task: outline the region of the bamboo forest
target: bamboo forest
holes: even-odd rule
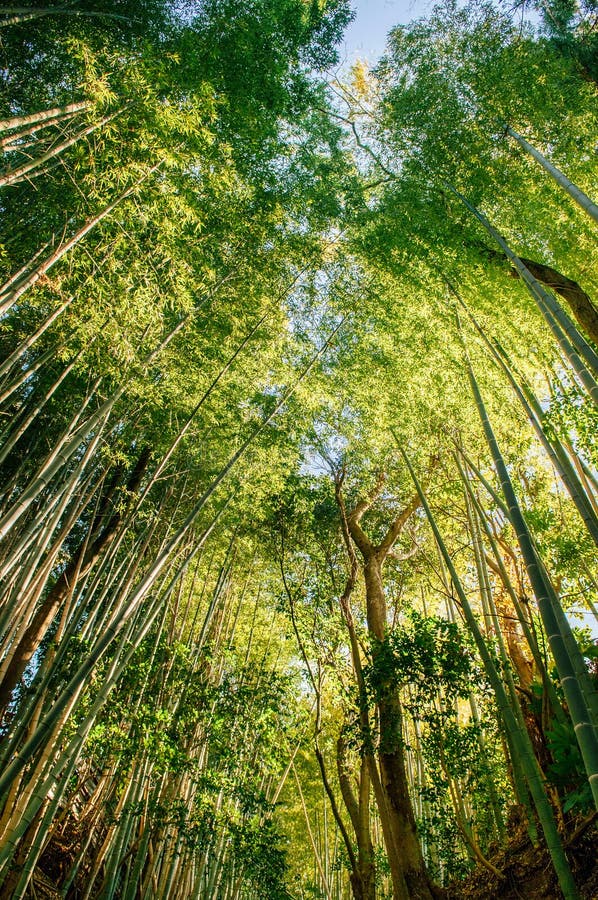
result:
[[[598,302],[598,10],[595,0],[432,0],[389,29],[376,61],[342,49],[357,12],[351,0],[41,0],[12,7],[3,0],[0,20],[0,898],[35,900],[598,900]]]

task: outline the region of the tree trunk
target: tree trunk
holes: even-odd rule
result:
[[[381,777],[378,781],[375,760],[371,759],[372,782],[381,820],[393,885],[393,900],[432,900],[434,892],[426,870],[409,793],[402,738],[402,711],[399,696],[393,686],[381,682],[377,702],[379,721],[379,736],[378,759]],[[408,519],[420,504],[418,497],[414,497],[392,522],[380,544],[374,545],[360,526],[360,521],[381,491],[386,480],[382,472],[371,495],[358,503],[349,515],[345,515],[341,496],[337,495],[344,521],[352,539],[362,555],[366,594],[366,609],[368,630],[372,638],[372,660],[375,669],[381,654],[381,645],[387,638],[387,611],[381,569]]]
[[[350,880],[354,900],[375,900],[376,895],[374,851],[371,837],[369,816],[370,782],[367,757],[362,756],[360,760],[359,799],[354,794],[346,759],[346,745],[342,728],[337,743],[337,768],[340,788],[345,806],[349,814],[356,838],[358,851],[357,858],[352,865]]]
[[[576,320],[594,344],[598,346],[598,310],[592,299],[577,282],[563,274],[551,266],[525,257],[519,257],[522,263],[537,281],[549,288],[565,300]],[[506,253],[499,251],[487,246],[481,242],[474,242],[484,258],[490,261],[500,261],[509,259]],[[513,278],[521,277],[516,267],[512,265],[510,273]]]
[[[577,321],[594,344],[598,346],[598,310],[590,297],[580,286],[577,282],[569,278],[550,266],[521,257],[521,261],[524,265],[538,281],[545,285],[565,299]],[[513,277],[521,277],[515,268],[511,270]]]
[[[388,799],[391,826],[396,847],[400,849],[400,863],[408,897],[414,900],[430,900],[433,896],[425,866],[409,792],[402,741],[402,709],[396,690],[390,690],[382,683],[378,702],[380,734],[379,761],[382,783]],[[378,643],[385,640],[387,631],[386,608],[382,578],[382,564],[374,551],[365,561],[364,572],[365,577],[368,629],[375,639],[372,656],[375,667],[380,654]]]

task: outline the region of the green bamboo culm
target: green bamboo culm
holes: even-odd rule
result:
[[[487,415],[481,394],[471,366],[467,360],[468,375],[486,438],[508,507],[510,521],[516,533],[526,570],[538,603],[539,612],[542,619],[582,756],[595,805],[598,810],[598,739],[588,699],[592,697],[593,689],[579,649],[571,635],[565,640],[562,629],[569,626],[561,607],[559,615],[554,606],[560,606],[558,598],[545,577],[545,571],[536,552],[532,538],[524,518],[503,458]],[[578,659],[576,667],[569,653],[576,650]]]
[[[473,502],[470,485],[465,483],[465,496],[468,525],[472,541],[479,591],[483,606],[487,610],[496,639],[496,643],[512,709],[520,729],[526,728],[513,677],[511,664],[509,659],[495,605],[485,558],[478,513]],[[506,738],[510,748],[514,777],[517,770],[521,771],[520,777],[525,787],[525,794],[528,794],[524,772],[513,742],[512,735],[506,730]],[[533,844],[537,846],[537,831],[528,796],[523,796],[523,802],[528,816],[528,833]]]
[[[181,526],[164,547],[156,560],[134,591],[125,608],[119,610],[97,642],[94,649],[80,666],[40,723],[37,729],[26,741],[0,775],[0,794],[9,788],[13,781],[43,743],[64,710],[109,647],[138,608],[159,575],[195,524],[207,503],[257,437],[280,411],[332,342],[345,322],[343,317],[321,347],[271,411],[237,449],[203,493]],[[198,548],[208,539],[220,516],[228,506],[230,498],[220,509],[202,536]],[[0,849],[0,863],[4,859]]]
[[[598,718],[598,696],[588,672],[581,653],[559,599],[537,550],[532,536],[524,522],[529,545],[532,547],[532,554],[530,558],[534,568],[535,576],[540,578],[543,592],[551,602],[553,615],[556,621],[555,627],[561,634],[574,670],[575,675],[585,697],[585,701],[590,711],[590,718],[595,729]],[[458,448],[460,454],[476,477],[488,492],[502,513],[517,532],[516,526],[512,519],[511,512],[508,506],[463,450]],[[524,562],[528,576],[532,580],[524,557]],[[495,555],[498,561],[500,556],[496,551]],[[517,508],[522,516],[518,503]]]
[[[580,356],[574,345],[569,339],[568,335],[551,311],[546,305],[542,298],[535,297],[539,308],[551,330],[564,356],[569,362],[579,381],[583,386],[594,403],[598,404],[598,385],[592,373]]]
[[[548,437],[544,428],[544,414],[537,398],[529,386],[524,382],[520,385],[505,361],[502,360],[503,370],[507,376],[528,418],[548,456],[563,482],[586,527],[594,542],[598,547],[598,519],[585,490],[563,446],[556,436]]]
[[[537,161],[565,192],[596,222],[598,222],[598,205],[591,200],[580,188],[571,181],[535,147],[508,125],[505,128],[505,133],[514,138],[521,147]]]
[[[519,389],[522,396],[522,403],[535,430],[560,476],[588,531],[598,547],[598,517],[595,512],[587,492],[577,474],[564,446],[556,435],[548,436],[544,428],[545,415],[537,398],[529,385],[523,380]],[[513,382],[514,389],[517,382]]]
[[[506,727],[499,708],[497,712],[498,725],[504,738],[505,748],[505,757],[510,757],[512,786],[517,803],[524,809],[527,822],[527,831],[530,841],[534,847],[538,847],[538,834],[532,799],[520,755],[516,750],[511,733]],[[450,605],[457,606],[452,596],[450,576],[446,569],[445,563],[440,549],[437,545],[440,574],[447,598],[447,606],[450,621],[455,622],[455,614]],[[473,693],[470,697],[470,702],[476,723],[480,721],[475,704]],[[508,672],[508,663],[503,659],[504,670]],[[518,706],[514,703],[513,708],[517,715]],[[480,590],[480,597],[484,603],[483,595]]]
[[[521,603],[511,582],[495,539],[480,503],[471,486],[457,456],[456,460],[463,482],[478,516],[478,520],[489,543],[504,585],[511,600],[524,635],[533,657],[535,665],[541,677],[544,690],[546,691],[554,719],[562,724],[566,723],[567,719],[553,683],[547,671],[546,667],[530,625],[525,616]]]
[[[517,271],[540,310],[559,345],[591,398],[598,406],[598,384],[593,376],[598,374],[598,355],[577,329],[575,325],[551,294],[540,284],[510,247],[506,241],[490,222],[487,217],[454,188],[447,184],[449,189],[479,221],[490,235],[498,244]]]
[[[520,384],[513,372],[508,355],[498,342],[490,339],[458,293],[448,281],[449,288],[460,304],[464,308],[478,333],[494,359],[509,381],[541,443],[560,476],[588,531],[598,547],[598,519],[591,502],[563,446],[556,436],[549,438],[544,428],[544,415],[540,404],[532,390],[523,378]]]
[[[549,600],[556,623],[555,631],[560,633],[572,666],[574,675],[578,682],[589,712],[589,718],[595,730],[598,726],[598,696],[582,655],[551,579],[545,567],[532,535],[527,526],[491,427],[470,363],[468,362],[469,377],[475,382],[474,394],[485,429],[486,437],[493,454],[493,460],[500,463],[511,490],[505,492],[502,478],[500,478],[505,498],[509,498],[506,505],[480,473],[476,472],[513,527],[518,537],[522,535],[523,542],[520,546],[529,578],[535,594],[537,587]]]
[[[521,729],[512,708],[503,683],[494,663],[453,563],[418,479],[405,452],[399,444],[399,448],[412,478],[427,518],[459,599],[467,624],[473,636],[485,669],[493,689],[505,726],[512,738],[514,746],[520,758],[556,875],[565,900],[576,900],[579,895],[560,837],[552,808],[546,794],[540,770],[527,731]]]
[[[484,428],[487,441],[492,452],[497,471],[500,465],[510,490],[505,491],[505,482],[499,476],[507,504],[498,494],[460,448],[459,451],[469,466],[493,498],[517,534],[525,565],[534,592],[538,596],[536,588],[549,600],[555,622],[552,633],[560,633],[573,670],[588,710],[588,715],[595,732],[598,727],[598,694],[590,677],[585,662],[550,577],[545,567],[532,535],[528,528],[522,513],[495,438],[464,345],[470,382]],[[463,342],[460,321],[457,315],[457,324]],[[590,500],[586,493],[586,498],[589,504]],[[598,734],[594,738],[598,743]],[[522,535],[523,545],[520,539]]]

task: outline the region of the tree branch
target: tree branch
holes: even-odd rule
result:
[[[383,540],[375,549],[376,554],[380,562],[383,562],[395,543],[409,518],[422,503],[416,493],[411,499],[408,504],[400,513],[391,525],[386,534]]]
[[[375,486],[371,492],[363,499],[359,501],[352,511],[346,517],[346,522],[348,530],[355,543],[365,558],[372,555],[376,549],[359,524],[361,519],[371,506],[380,494],[386,481],[386,476],[384,472],[379,473]]]

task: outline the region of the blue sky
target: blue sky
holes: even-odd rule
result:
[[[356,17],[346,31],[344,41],[340,49],[341,63],[351,65],[357,58],[365,59],[372,64],[378,60],[384,49],[386,36],[391,27],[400,23],[404,23],[428,13],[433,5],[433,0],[353,0],[352,4],[356,12]]]

